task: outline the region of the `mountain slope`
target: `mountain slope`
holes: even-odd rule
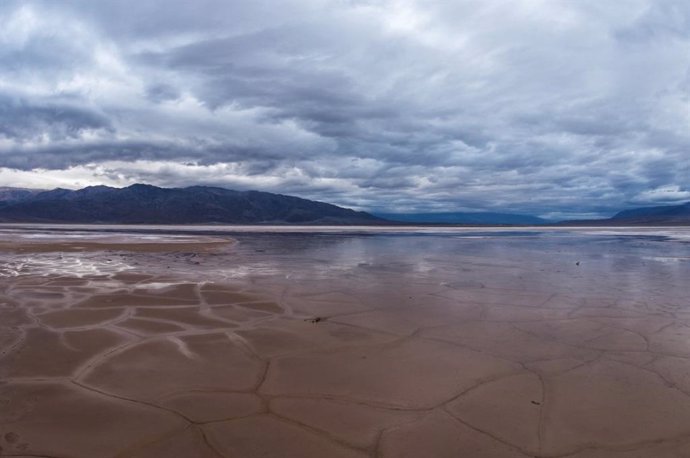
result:
[[[31,197],[39,193],[43,191],[41,190],[22,188],[4,187],[0,187],[0,204],[5,203],[18,201],[26,199]]]
[[[536,225],[545,224],[548,222],[538,217],[528,215],[482,212],[445,212],[441,213],[416,213],[404,214],[382,213],[375,213],[376,216],[392,221],[409,223],[430,224],[494,224]]]
[[[49,191],[39,192],[19,200],[6,200],[0,203],[0,221],[9,222],[113,223],[183,224],[211,223],[246,224],[268,223],[341,224],[376,224],[384,221],[364,212],[359,212],[329,204],[295,197],[256,191],[236,191],[213,187],[196,186],[185,188],[161,188],[149,185],[137,184],[124,188],[113,188],[105,186],[93,186],[74,191],[59,188]]]
[[[610,221],[644,224],[690,224],[690,202],[684,204],[671,206],[667,206],[645,207],[622,211],[612,217]]]
[[[690,225],[690,202],[679,205],[665,206],[645,207],[626,210],[619,212],[610,218],[591,220],[574,220],[562,221],[557,225],[568,226],[674,226],[672,225],[685,226]]]

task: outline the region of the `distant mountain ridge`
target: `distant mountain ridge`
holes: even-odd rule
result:
[[[690,202],[678,205],[673,205],[646,207],[637,208],[620,211],[610,218],[591,220],[585,220],[563,221],[558,225],[573,226],[584,226],[588,225],[599,226],[671,226],[676,225],[683,226],[690,225]]]
[[[382,220],[367,213],[291,196],[255,191],[235,191],[217,187],[195,186],[184,188],[164,188],[143,184],[135,184],[125,188],[114,188],[106,186],[92,186],[77,190],[70,190],[59,188],[47,191],[27,190],[15,188],[0,188],[0,222],[108,223],[113,224],[199,224],[204,223],[251,224],[382,224]]]
[[[547,220],[531,215],[485,212],[442,212],[438,213],[407,213],[403,214],[389,213],[374,213],[374,215],[391,221],[408,223],[431,224],[455,224],[504,225],[540,225],[547,224]]]
[[[654,224],[652,223],[675,224],[686,224],[690,223],[690,202],[679,205],[666,206],[644,207],[622,211],[613,216],[610,220]]]
[[[678,205],[646,207],[624,210],[607,219],[568,221],[552,223],[532,215],[486,212],[399,213],[367,213],[291,196],[257,191],[236,191],[218,187],[194,186],[183,188],[164,188],[143,184],[135,184],[125,188],[116,188],[105,186],[92,186],[77,190],[57,188],[52,190],[0,187],[0,222],[139,224],[311,224],[319,225],[396,224],[525,225],[596,226],[653,225],[690,225],[690,202]]]
[[[19,201],[30,197],[36,194],[45,191],[43,190],[32,189],[26,188],[0,187],[0,202]]]

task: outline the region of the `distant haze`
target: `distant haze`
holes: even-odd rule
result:
[[[624,208],[690,202],[690,3],[686,0],[571,1],[567,0],[423,0],[234,0],[98,0],[2,0],[0,12],[0,186],[75,189],[90,185],[127,186],[138,182],[171,187],[206,185],[283,193],[367,211],[390,213],[485,212],[535,215],[550,219],[607,217]]]
[[[498,213],[478,212],[471,212],[469,213],[463,212],[421,213],[399,214],[390,214],[386,213],[374,215],[392,221],[410,223],[458,224],[477,224],[500,225],[538,225],[547,223],[548,222],[535,216]]]

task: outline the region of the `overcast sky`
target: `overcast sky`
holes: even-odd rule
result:
[[[156,0],[1,0],[0,9],[0,185],[48,188],[103,184],[122,187],[137,182],[176,187],[197,184],[281,192],[366,210],[413,211],[454,211],[483,210],[531,213],[554,218],[604,215],[626,207],[690,201],[690,2],[686,0],[505,0],[389,0]]]

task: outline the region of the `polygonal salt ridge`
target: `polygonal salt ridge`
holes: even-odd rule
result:
[[[128,346],[117,352],[105,355],[80,376],[81,383],[128,398],[153,401],[172,393],[197,390],[208,391],[252,391],[261,380],[265,371],[266,363],[258,359],[223,333],[208,331],[200,334],[180,335],[173,337],[148,339]]]

